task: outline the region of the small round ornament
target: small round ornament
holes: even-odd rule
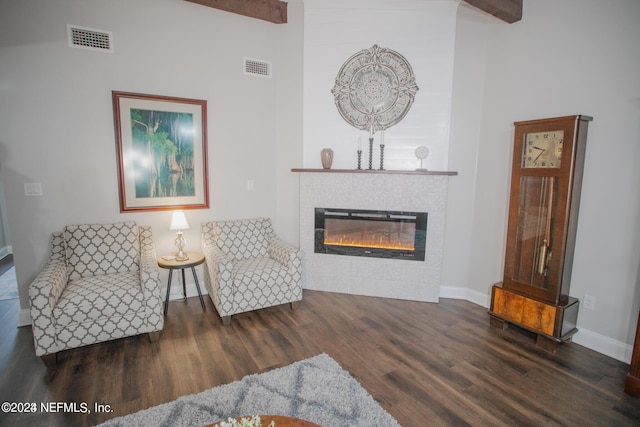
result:
[[[418,171],[425,171],[428,169],[423,168],[423,160],[428,157],[429,153],[429,151],[427,147],[424,146],[420,146],[415,149],[415,155],[419,160],[420,158],[420,168],[416,169]]]

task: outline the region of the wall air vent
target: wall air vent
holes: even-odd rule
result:
[[[99,51],[113,53],[113,37],[111,32],[107,31],[71,25],[67,25],[68,41],[69,46],[72,47]]]
[[[272,66],[271,62],[267,61],[259,60],[248,58],[244,58],[244,74],[268,78],[272,78]]]

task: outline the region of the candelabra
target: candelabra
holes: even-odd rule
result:
[[[359,149],[357,151],[357,169],[359,170],[363,169],[361,167],[361,163],[362,151],[363,150]]]
[[[386,144],[382,143],[380,145],[380,165],[379,170],[384,170],[384,151],[385,145]]]
[[[368,169],[371,170],[373,169],[373,165],[372,161],[373,157],[373,143],[374,139],[375,138],[371,137],[369,139],[369,165]]]

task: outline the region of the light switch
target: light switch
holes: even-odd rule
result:
[[[24,183],[24,186],[25,196],[43,196],[41,183]]]
[[[255,188],[254,180],[250,179],[247,182],[247,190],[249,191],[253,191]]]

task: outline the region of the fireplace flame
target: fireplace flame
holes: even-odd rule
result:
[[[350,247],[360,247],[379,249],[402,250],[414,251],[415,247],[413,242],[389,241],[384,237],[372,235],[367,238],[363,238],[357,239],[343,235],[341,236],[331,236],[325,237],[324,242],[325,245],[343,246]]]

